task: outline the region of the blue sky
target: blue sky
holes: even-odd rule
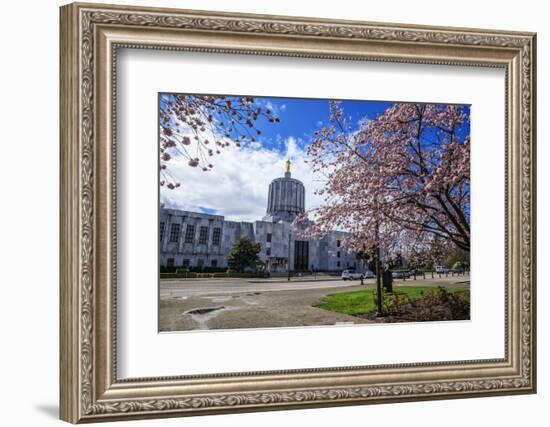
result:
[[[240,221],[254,221],[265,215],[269,182],[274,179],[283,175],[286,160],[290,159],[292,163],[292,176],[302,181],[306,188],[306,209],[312,209],[322,205],[322,198],[314,193],[324,185],[324,178],[314,175],[307,160],[307,148],[315,131],[328,124],[329,112],[329,101],[325,99],[309,99],[256,97],[254,101],[272,110],[275,116],[280,118],[280,123],[272,123],[260,118],[253,125],[262,132],[256,143],[248,143],[238,148],[232,146],[221,150],[221,154],[212,157],[213,169],[207,172],[187,166],[187,160],[180,158],[172,158],[170,168],[171,172],[182,186],[172,191],[161,186],[161,201],[168,208],[181,209],[223,215],[228,219]],[[351,116],[351,121],[357,130],[360,121],[366,117],[372,119],[385,112],[394,102],[366,101],[342,101],[342,106],[347,117]],[[464,128],[461,132],[468,133],[470,128]]]
[[[284,141],[289,137],[294,137],[300,147],[306,146],[309,142],[315,131],[328,123],[329,109],[329,101],[325,99],[276,98],[275,98],[258,98],[256,100],[264,105],[272,105],[274,111],[281,119],[280,123],[272,124],[262,121],[255,124],[262,132],[261,142],[264,147],[279,150],[285,150]],[[393,104],[389,102],[349,101],[343,101],[342,106],[347,116],[352,116],[352,121],[357,124],[361,118],[366,117],[372,119],[381,114]]]
[[[292,136],[298,140],[298,144],[302,147],[307,145],[311,139],[315,130],[320,128],[328,123],[329,109],[329,101],[325,99],[274,98],[257,98],[257,101],[265,105],[269,103],[281,119],[280,123],[270,124],[263,121],[255,124],[262,132],[261,142],[264,147],[280,150],[285,148],[283,142],[287,137]],[[360,120],[366,117],[371,120],[384,113],[395,102],[379,101],[342,101],[341,105],[346,116],[352,118],[351,123],[355,123],[353,127],[358,128]],[[468,125],[459,130],[460,134],[467,135],[470,130]],[[465,107],[469,115],[469,106],[465,106]]]

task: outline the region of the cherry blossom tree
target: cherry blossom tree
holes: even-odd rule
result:
[[[357,130],[351,117],[346,117],[340,102],[330,102],[329,125],[316,132],[308,150],[313,170],[326,176],[325,186],[317,193],[324,197],[324,205],[314,211],[315,221],[308,221],[304,234],[323,234],[335,229],[347,230],[350,234],[347,243],[351,249],[358,251],[381,250],[386,253],[422,253],[433,244],[434,240],[447,242],[465,251],[470,249],[470,157],[469,118],[467,107],[455,105],[396,103],[374,119],[363,118]]]
[[[206,172],[210,171],[214,165],[210,158],[221,153],[221,150],[232,145],[239,147],[244,144],[255,142],[262,133],[254,123],[262,118],[270,123],[276,123],[281,120],[274,115],[272,111],[252,97],[248,96],[189,95],[181,94],[171,94],[166,93],[160,95],[159,122],[160,144],[160,185],[170,189],[181,186],[170,172],[170,161],[176,156],[183,156],[190,167],[197,167]]]
[[[442,239],[438,237],[434,237],[429,242],[429,244],[421,245],[412,245],[407,252],[407,258],[409,265],[416,268],[421,267],[428,267],[432,272],[432,278],[433,276],[433,271],[437,266],[442,265],[443,261],[448,254],[452,252],[456,247],[453,243],[448,240]]]

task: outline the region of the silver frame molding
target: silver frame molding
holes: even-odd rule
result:
[[[60,72],[61,201],[60,206],[60,418],[71,423],[208,414],[469,397],[536,392],[536,260],[535,105],[536,35],[532,33],[361,22],[77,3],[61,7]],[[506,296],[505,355],[503,359],[278,371],[119,380],[116,373],[116,54],[118,48],[157,49],[354,60],[498,67],[506,70],[506,88],[502,88],[506,103],[506,207],[505,218]]]

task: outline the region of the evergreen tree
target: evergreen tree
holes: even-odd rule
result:
[[[230,268],[238,272],[243,272],[247,267],[250,268],[255,269],[260,261],[259,254],[261,247],[259,243],[254,243],[249,237],[245,236],[240,238],[235,244],[231,250],[227,258]]]

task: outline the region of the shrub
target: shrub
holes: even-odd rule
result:
[[[439,287],[432,292],[422,292],[420,298],[412,298],[401,292],[396,292],[392,294],[386,293],[383,294],[382,308],[385,316],[382,321],[386,322],[401,321],[431,321],[458,320],[469,319],[470,315],[470,295],[468,290],[454,292],[450,292],[443,287]],[[377,295],[376,290],[373,290],[373,298],[375,306],[377,306]]]
[[[383,312],[387,314],[391,314],[395,315],[400,313],[402,308],[405,304],[410,303],[410,299],[407,294],[402,292],[398,292],[388,293],[383,290],[382,301],[382,308]],[[376,307],[378,306],[378,301],[377,292],[375,288],[373,291],[373,300]]]
[[[406,315],[409,320],[426,321],[453,320],[468,319],[470,315],[470,296],[469,291],[450,293],[444,287],[439,287],[436,292],[427,295],[420,299],[410,302],[411,308]]]

